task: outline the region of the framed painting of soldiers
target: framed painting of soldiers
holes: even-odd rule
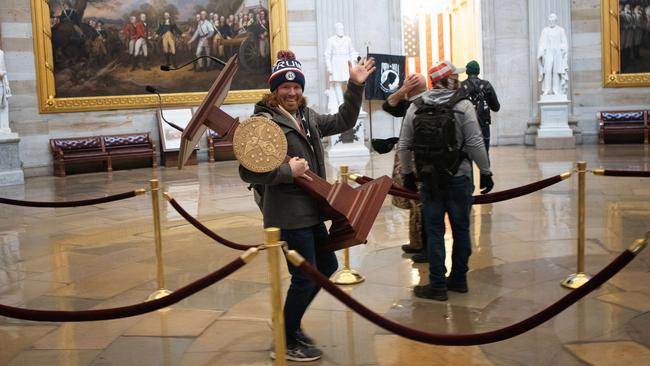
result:
[[[602,37],[602,59],[603,83],[605,87],[633,87],[650,86],[650,1],[644,0],[603,0],[601,5],[602,11],[601,19]]]
[[[158,96],[147,93],[145,87],[150,84],[161,92],[163,106],[187,106],[200,104],[212,83],[219,74],[222,66],[209,57],[226,60],[236,52],[239,56],[239,69],[225,103],[244,103],[256,101],[268,90],[268,79],[275,53],[287,46],[286,0],[32,0],[32,9],[39,109],[40,113],[93,111],[116,109],[158,107]],[[208,56],[186,66],[181,67],[199,56]],[[161,71],[162,64],[173,70]]]

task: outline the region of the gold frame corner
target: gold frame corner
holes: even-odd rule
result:
[[[650,73],[626,73],[624,74],[620,72],[620,45],[619,4],[619,0],[601,0],[601,7],[602,71],[602,86],[608,88],[635,87],[645,87],[650,86]]]

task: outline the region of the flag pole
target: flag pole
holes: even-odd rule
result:
[[[369,149],[371,153],[373,151],[372,142],[373,136],[372,121],[372,117],[371,100],[369,99],[367,100],[368,104],[368,111],[369,129],[370,135],[369,139],[370,139],[370,147]],[[371,42],[367,41],[365,42],[366,48],[366,59],[368,59],[369,55],[369,47],[370,43]]]

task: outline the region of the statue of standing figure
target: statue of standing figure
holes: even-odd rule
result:
[[[557,25],[558,16],[552,12],[548,18],[549,25],[543,29],[539,41],[537,57],[539,72],[539,81],[543,83],[543,91],[542,95],[566,95],[568,87],[568,43],[565,31],[563,28]]]
[[[343,85],[349,80],[348,61],[352,62],[353,65],[356,64],[359,53],[355,50],[350,37],[344,35],[344,27],[342,23],[335,23],[335,35],[328,38],[325,54],[326,65],[329,76],[329,89],[326,94],[328,95],[328,105],[329,113],[336,113],[339,107],[343,102]]]
[[[11,97],[11,91],[9,85],[9,81],[7,75],[7,70],[5,62],[4,53],[1,49],[0,52],[0,134],[11,134],[11,130],[9,126],[8,110],[9,112],[8,98]]]

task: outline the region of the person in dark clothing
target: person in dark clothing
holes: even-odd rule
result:
[[[59,23],[69,22],[79,27],[81,26],[81,18],[78,13],[71,5],[71,1],[64,1],[62,5],[62,9],[59,18]]]
[[[182,33],[178,27],[173,21],[169,12],[165,12],[163,15],[163,22],[159,26],[156,32],[156,37],[162,37],[162,41],[163,51],[165,55],[165,65],[168,66],[173,65],[173,67],[177,67],[175,56],[176,51],[175,47],[176,43],[176,37],[180,37]]]
[[[426,237],[422,227],[422,207],[420,202],[394,196],[392,202],[394,206],[405,209],[409,209],[409,243],[400,246],[405,253],[414,254],[411,258],[414,262],[419,263],[427,262],[428,258],[424,249],[426,242]],[[426,90],[426,80],[424,76],[420,74],[413,74],[407,77],[402,86],[394,93],[389,96],[382,106],[383,110],[395,117],[404,117],[411,103],[411,101]],[[399,155],[395,153],[393,174],[392,179],[399,185],[404,185],[401,179]]]
[[[269,79],[271,93],[267,94],[255,105],[254,115],[268,117],[281,128],[287,139],[289,161],[267,173],[255,173],[240,165],[239,174],[243,181],[252,184],[256,200],[263,213],[264,227],[277,227],[281,229],[281,240],[286,242],[289,249],[295,250],[317,267],[320,272],[329,277],[337,270],[338,264],[335,254],[330,251],[322,251],[317,248],[328,241],[328,233],[315,199],[293,183],[297,179],[310,179],[305,173],[310,170],[325,180],[326,174],[323,145],[320,138],[344,132],[354,127],[360,111],[365,81],[375,69],[373,59],[363,60],[353,67],[349,64],[350,79],[343,103],[336,114],[323,115],[309,108],[303,95],[305,80],[301,65],[292,51],[280,51]],[[301,328],[301,320],[307,308],[319,291],[319,287],[287,261],[291,278],[284,309],[287,355],[276,355],[272,350],[271,357],[282,357],[294,361],[311,361],[319,359],[322,354],[311,338],[305,335]]]
[[[73,39],[78,40],[82,39],[84,36],[83,32],[81,28],[81,18],[76,10],[72,6],[70,1],[64,1],[62,5],[62,9],[60,14],[58,18],[60,24],[64,24],[68,23],[72,25],[75,32],[73,35]]]
[[[490,111],[497,112],[500,110],[500,104],[494,89],[489,81],[480,79],[478,76],[480,72],[480,65],[474,59],[466,65],[466,71],[468,78],[461,83],[461,89],[464,94],[475,106],[476,113],[483,137],[486,150],[489,151],[490,139],[490,130],[491,118]]]
[[[472,162],[476,163],[480,171],[480,185],[482,194],[488,193],[494,186],[487,152],[483,145],[483,139],[472,103],[456,94],[460,86],[458,75],[465,70],[457,68],[447,60],[438,62],[427,71],[433,87],[419,96],[408,109],[402,125],[397,151],[401,164],[404,187],[412,191],[419,191],[423,209],[423,219],[427,237],[427,250],[429,262],[429,284],[414,286],[415,297],[444,301],[448,300],[448,291],[468,293],[467,276],[470,255],[472,250],[470,230],[473,185]],[[426,160],[425,154],[431,155],[441,150],[428,148],[438,143],[436,140],[427,141],[431,146],[422,144],[422,125],[436,128],[434,121],[424,121],[430,113],[422,112],[427,111],[444,111],[437,116],[451,116],[454,130],[454,143],[453,150],[461,152],[462,158],[454,174],[446,176],[446,183],[440,184],[441,180],[432,180],[431,177],[442,179],[442,171],[435,166],[439,161]],[[448,214],[453,240],[451,259],[452,263],[450,275],[446,278],[445,215]]]

